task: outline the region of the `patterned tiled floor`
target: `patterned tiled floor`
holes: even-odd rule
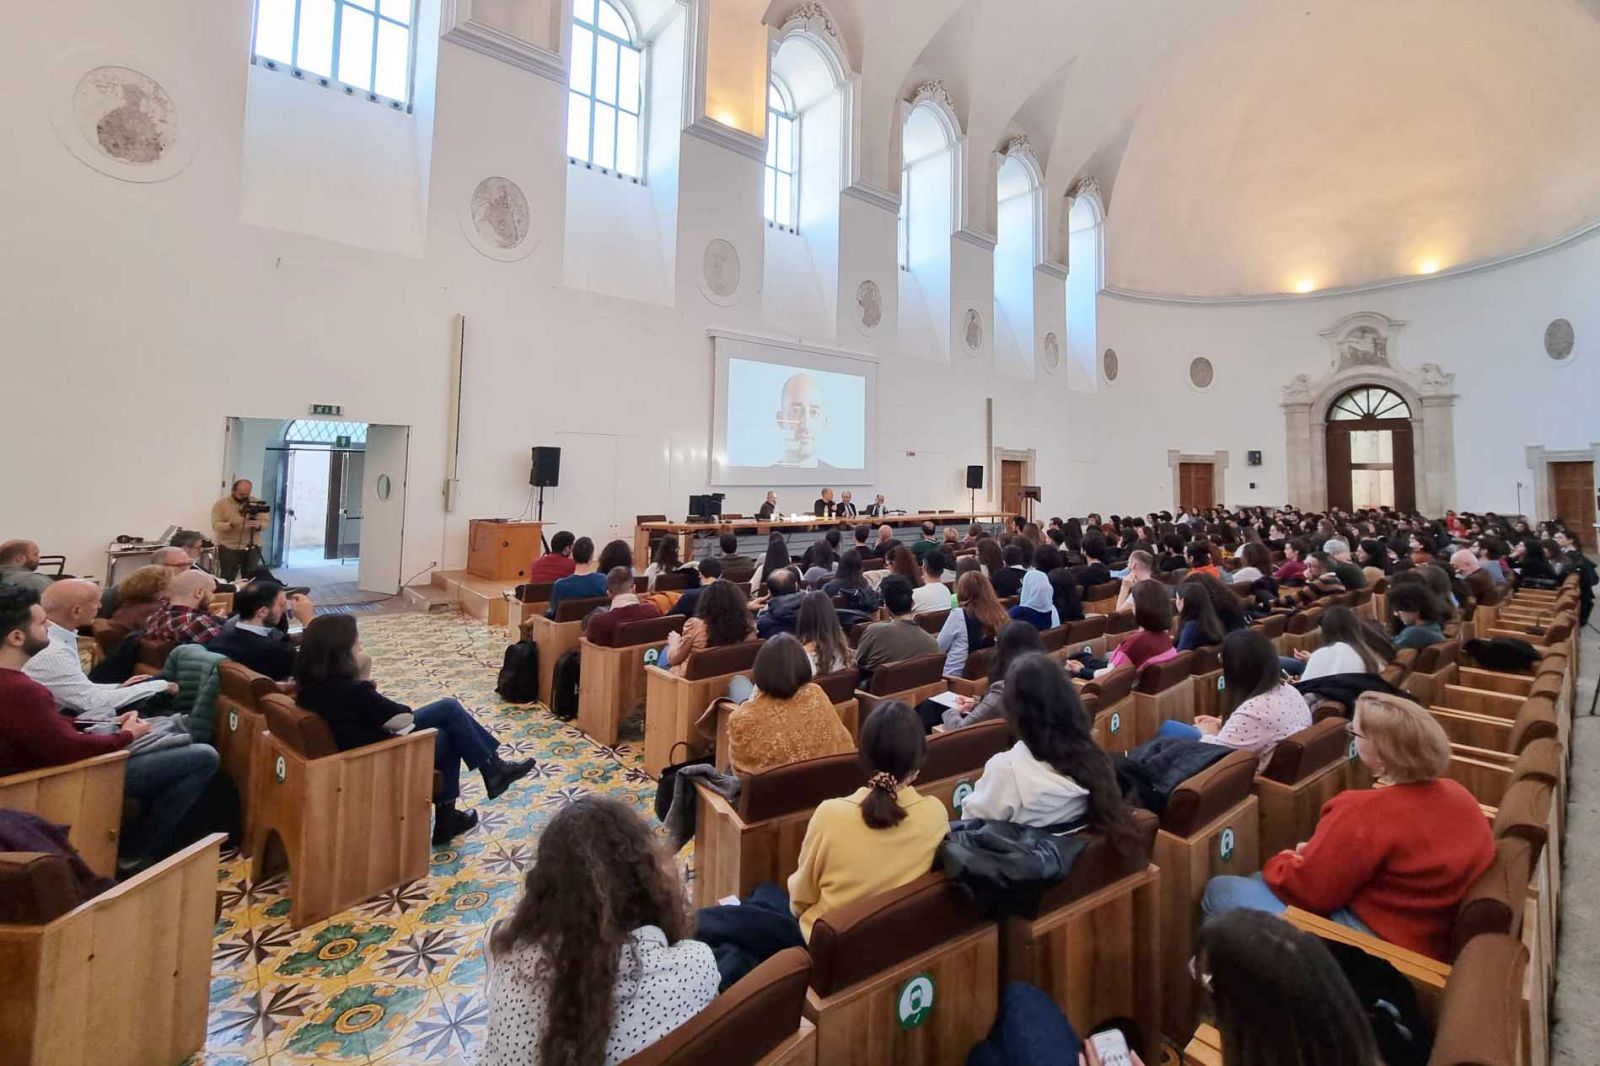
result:
[[[461,699],[500,739],[509,757],[536,759],[538,769],[493,803],[485,803],[478,774],[464,773],[464,804],[479,811],[481,824],[449,849],[435,849],[429,875],[318,925],[292,932],[287,925],[288,902],[283,878],[251,885],[246,862],[228,855],[219,874],[224,907],[216,932],[206,1050],[191,1060],[192,1066],[289,1066],[302,1063],[471,1064],[486,1026],[482,941],[485,928],[513,905],[541,825],[565,802],[584,791],[603,788],[649,810],[655,785],[641,770],[638,742],[605,749],[539,709],[504,704],[492,690],[506,641],[503,632],[457,615],[358,616],[363,646],[374,657],[374,677],[385,694],[416,707],[447,694]]]

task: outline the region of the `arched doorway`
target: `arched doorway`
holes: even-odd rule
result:
[[[1326,464],[1329,507],[1346,510],[1385,506],[1405,511],[1416,510],[1416,494],[1412,414],[1408,402],[1394,390],[1378,385],[1359,385],[1340,394],[1329,407],[1326,419]]]

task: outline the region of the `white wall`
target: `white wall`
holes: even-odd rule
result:
[[[707,489],[712,327],[776,333],[762,306],[763,237],[756,161],[676,132],[677,112],[652,127],[646,185],[584,191],[563,154],[564,86],[446,42],[437,47],[437,84],[420,97],[406,140],[420,160],[408,181],[421,199],[422,241],[412,247],[363,223],[337,231],[305,223],[304,206],[251,193],[259,152],[280,153],[276,168],[361,116],[355,101],[286,79],[272,89],[310,94],[268,143],[246,132],[253,75],[248,60],[249,2],[83,0],[21,7],[0,39],[0,137],[9,157],[0,170],[0,330],[23,401],[10,405],[12,436],[32,449],[0,473],[6,536],[32,536],[85,573],[114,533],[180,523],[202,529],[217,487],[225,417],[295,418],[312,403],[341,403],[348,419],[412,427],[402,574],[464,562],[467,519],[524,512],[530,445],[563,445],[563,484],[547,494],[547,520],[588,534],[626,533],[638,512],[683,513],[689,495]],[[992,314],[986,313],[985,352],[951,358],[950,320],[970,306],[992,313],[992,258],[968,241],[952,265],[946,213],[932,317],[924,305],[913,328],[895,329],[894,214],[847,196],[839,239],[839,321],[853,321],[855,286],[872,277],[884,291],[884,325],[874,336],[839,328],[837,345],[879,355],[878,484],[894,505],[965,507],[964,466],[985,459],[985,399],[994,400],[995,447],[1036,450],[1046,513],[1154,507],[1168,498],[1165,449],[1230,450],[1229,502],[1282,498],[1280,386],[1296,371],[1314,372],[1327,356],[1318,332],[1349,311],[1371,308],[1409,321],[1397,349],[1406,366],[1432,360],[1457,373],[1457,477],[1463,506],[1509,508],[1526,443],[1566,448],[1596,440],[1599,240],[1489,273],[1357,297],[1242,306],[1174,306],[1102,298],[1099,346],[1119,349],[1124,378],[1094,395],[1069,395],[1065,367],[1027,379],[994,372]],[[154,69],[177,71],[179,122],[200,141],[191,164],[173,180],[153,184],[120,183],[85,166],[65,149],[46,118],[69,56],[111,51]],[[537,247],[515,263],[486,258],[465,240],[460,219],[476,182],[491,174],[514,178],[528,196]],[[467,317],[459,507],[442,511],[450,319],[459,311]],[[708,303],[693,280],[713,235],[739,247],[745,279],[734,307]],[[682,18],[664,23],[651,71],[653,97],[681,96]],[[1575,366],[1556,368],[1539,351],[1544,324],[1559,314],[1573,320],[1580,341]],[[1206,397],[1188,391],[1182,371],[1194,353],[1217,364],[1218,387]],[[1255,493],[1245,494],[1244,448],[1267,453]],[[753,512],[762,492],[730,493],[729,510]],[[365,170],[399,166],[395,153],[346,164]],[[398,117],[369,104],[374,130]],[[611,215],[579,203],[592,191]]]

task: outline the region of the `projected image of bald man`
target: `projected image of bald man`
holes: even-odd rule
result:
[[[784,449],[782,457],[774,466],[800,468],[815,468],[824,467],[816,455],[818,440],[828,427],[823,390],[814,375],[808,372],[800,372],[788,377],[783,387],[776,422],[784,437]]]

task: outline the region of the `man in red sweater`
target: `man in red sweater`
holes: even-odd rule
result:
[[[562,530],[556,533],[550,542],[550,549],[532,562],[527,577],[527,584],[550,584],[575,572],[575,562],[572,555],[575,538],[571,532]]]
[[[589,619],[585,632],[587,639],[594,644],[608,646],[613,644],[617,628],[624,623],[660,617],[661,612],[654,604],[642,602],[634,592],[634,578],[629,568],[619,566],[611,569],[606,576],[606,592],[611,598],[611,608],[594,615]]]
[[[48,622],[33,590],[0,587],[0,776],[63,765],[124,749],[153,728],[133,710],[118,716],[116,732],[92,733],[79,731],[73,718],[61,714],[49,689],[21,672],[27,661],[50,645]],[[218,766],[218,753],[208,745],[190,743],[132,755],[125,766],[125,794],[140,801],[142,811],[136,824],[123,836],[118,876],[126,877],[170,854],[181,821],[204,791]]]

